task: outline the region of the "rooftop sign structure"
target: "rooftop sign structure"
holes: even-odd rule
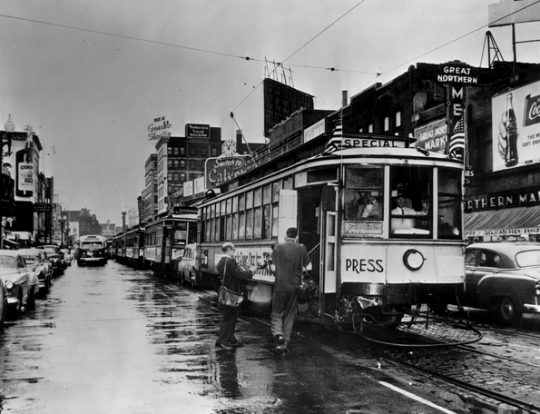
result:
[[[148,134],[149,140],[156,140],[160,138],[162,132],[165,132],[172,127],[169,121],[164,118],[166,117],[159,117],[154,119],[154,122],[148,125]]]

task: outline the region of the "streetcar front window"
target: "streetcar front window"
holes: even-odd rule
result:
[[[383,221],[383,199],[384,171],[382,167],[356,167],[346,169],[345,212],[345,220],[372,221]]]
[[[431,209],[433,168],[420,166],[406,166],[404,167],[392,167],[390,175],[391,195],[391,202],[392,202],[390,214],[391,218],[390,229],[390,233],[391,237],[415,237],[413,238],[431,237],[432,233],[432,213]]]

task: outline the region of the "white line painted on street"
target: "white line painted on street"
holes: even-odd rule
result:
[[[458,414],[452,411],[451,411],[432,403],[429,401],[409,392],[392,385],[383,381],[379,381],[380,384],[384,386],[402,394],[410,398],[432,407],[441,411],[448,414]]]

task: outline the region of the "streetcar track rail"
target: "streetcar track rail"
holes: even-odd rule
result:
[[[536,405],[516,398],[468,383],[425,368],[420,367],[414,364],[392,357],[384,357],[383,360],[404,366],[415,371],[418,371],[441,380],[452,384],[466,390],[483,396],[505,404],[507,404],[531,413],[540,413],[540,405]]]

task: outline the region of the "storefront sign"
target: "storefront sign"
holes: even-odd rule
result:
[[[196,124],[186,124],[185,129],[185,134],[186,138],[210,138],[210,125]]]
[[[540,205],[540,188],[535,188],[527,191],[508,193],[496,195],[490,195],[474,199],[468,199],[465,203],[465,211],[469,212],[514,207],[528,207],[536,205]]]
[[[502,93],[492,98],[492,129],[493,133],[492,140],[493,171],[498,171],[533,164],[540,162],[540,81]]]
[[[465,236],[468,237],[493,236],[516,236],[528,234],[540,234],[540,227],[529,227],[525,228],[499,229],[493,229],[473,230],[465,231]]]
[[[447,132],[448,130],[445,119],[441,119],[415,129],[414,135],[417,140],[416,147],[424,148],[429,151],[444,153],[446,149],[447,139]]]

